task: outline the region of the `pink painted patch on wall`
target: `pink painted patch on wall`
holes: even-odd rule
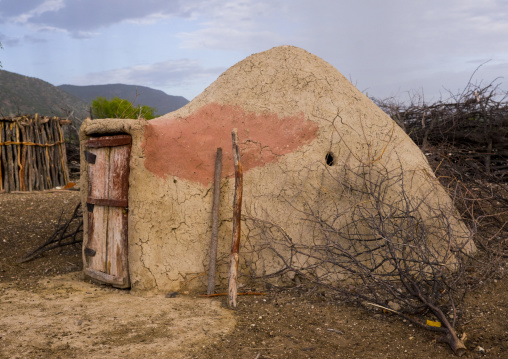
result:
[[[234,174],[232,151],[231,131],[234,127],[238,130],[243,171],[275,162],[282,156],[292,152],[298,148],[311,142],[317,135],[318,125],[311,121],[305,120],[303,112],[295,116],[281,117],[274,113],[260,114],[245,112],[241,107],[211,103],[202,107],[187,117],[167,120],[152,120],[148,122],[143,143],[145,158],[145,167],[151,172],[160,177],[175,176],[208,185],[213,179],[216,150],[220,146],[223,150],[223,178]]]

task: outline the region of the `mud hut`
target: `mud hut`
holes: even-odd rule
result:
[[[438,184],[423,154],[402,129],[333,67],[323,60],[299,48],[283,46],[250,56],[227,70],[201,94],[183,108],[150,121],[140,120],[106,119],[86,120],[80,130],[82,174],[82,204],[89,209],[84,218],[85,238],[83,256],[86,274],[119,287],[130,287],[134,289],[169,291],[192,287],[204,288],[211,230],[212,186],[216,148],[223,148],[219,240],[219,259],[226,257],[231,245],[232,207],[234,187],[231,130],[238,128],[244,175],[243,211],[245,220],[253,217],[278,223],[294,240],[303,243],[314,241],[315,228],[303,219],[307,205],[326,214],[329,207],[350,206],[347,196],[333,198],[329,195],[338,190],[335,178],[343,175],[343,169],[362,164],[399,169],[407,178],[403,187],[409,195],[422,199],[430,206],[453,211],[453,205],[445,190]],[[275,272],[282,263],[272,254],[266,254],[256,238],[256,230],[247,223],[242,228],[242,264],[249,273],[259,275]],[[474,247],[469,241],[469,231],[459,219],[451,219],[455,242]],[[220,266],[218,283],[226,278],[224,266]]]

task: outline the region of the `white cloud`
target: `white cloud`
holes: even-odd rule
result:
[[[123,19],[124,22],[133,24],[138,25],[148,25],[153,24],[166,19],[173,17],[174,16],[166,14],[163,12],[154,12],[156,13],[149,14],[143,17],[137,18],[132,18],[124,20]]]
[[[203,48],[219,50],[233,50],[256,51],[277,45],[283,45],[283,38],[269,31],[243,31],[228,27],[208,27],[192,32],[184,32],[177,35],[182,41],[181,45],[183,48],[198,49],[203,49]]]
[[[277,45],[283,44],[284,38],[274,31],[272,27],[267,25],[274,13],[278,13],[278,9],[273,9],[280,1],[267,2],[259,0],[227,1],[212,0],[189,7],[188,11],[192,14],[192,18],[198,23],[198,30],[179,33],[178,37],[182,40],[181,47],[186,48],[192,48],[199,49],[203,48],[223,50],[235,50],[256,51]]]
[[[26,24],[36,29],[43,28],[53,28],[66,31],[70,34],[92,31],[126,21],[142,23],[149,23],[174,16],[187,17],[186,10],[182,10],[182,3],[187,2],[182,0],[149,0],[137,1],[131,0],[127,1],[123,0],[49,0],[43,1],[31,0],[27,3],[17,0],[3,0],[7,6],[7,11],[0,10],[0,21],[6,23]],[[195,0],[187,0],[191,3],[195,3]]]
[[[15,23],[26,23],[34,17],[40,16],[48,12],[56,12],[65,7],[64,0],[47,0],[32,9],[28,11],[18,15],[11,18],[11,21]]]

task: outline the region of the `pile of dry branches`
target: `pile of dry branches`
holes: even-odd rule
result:
[[[315,203],[307,202],[303,209],[293,207],[307,224],[314,228],[315,237],[310,245],[293,239],[277,221],[247,217],[247,225],[252,233],[256,233],[264,251],[269,251],[281,260],[283,266],[276,272],[266,274],[265,279],[291,272],[306,280],[329,288],[372,308],[381,307],[399,315],[419,326],[445,334],[444,340],[449,343],[454,352],[461,352],[466,348],[454,329],[460,314],[456,306],[477,281],[472,281],[467,274],[473,266],[490,266],[485,262],[480,263],[471,257],[471,238],[460,238],[454,229],[458,214],[453,206],[437,208],[430,207],[428,198],[417,198],[408,193],[405,181],[409,180],[399,167],[391,170],[378,166],[360,164],[354,168],[345,166],[341,175],[331,174],[337,182],[337,190],[333,195],[336,203],[343,203],[340,197],[347,196],[351,206],[338,205],[330,211],[324,212],[317,209]],[[437,321],[441,326],[428,325]]]
[[[491,260],[496,261],[501,257],[508,257],[508,244],[505,239],[508,235],[508,162],[508,93],[501,92],[499,84],[493,82],[485,86],[469,82],[463,90],[455,95],[450,92],[448,100],[440,100],[430,104],[425,102],[423,95],[411,94],[409,103],[398,103],[393,99],[373,100],[399,124],[423,150],[442,185],[449,189],[449,193],[455,193],[455,205],[460,210],[462,218],[472,226],[477,226],[481,229],[475,239],[478,246],[491,256]]]
[[[426,103],[422,94],[412,93],[409,98],[409,103],[400,103],[393,99],[375,100],[376,104],[394,119],[424,151],[437,147],[447,150],[454,162],[460,163],[461,171],[475,176],[486,175],[505,181],[508,177],[508,94],[501,91],[498,84],[492,83],[485,86],[469,82],[465,89],[459,93],[455,94],[450,93],[449,99]]]

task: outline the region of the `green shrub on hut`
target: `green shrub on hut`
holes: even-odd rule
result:
[[[113,118],[134,119],[143,118],[147,120],[155,118],[156,109],[152,107],[141,105],[134,106],[134,104],[127,100],[116,97],[110,100],[104,97],[98,97],[92,101],[92,111],[94,118]]]

